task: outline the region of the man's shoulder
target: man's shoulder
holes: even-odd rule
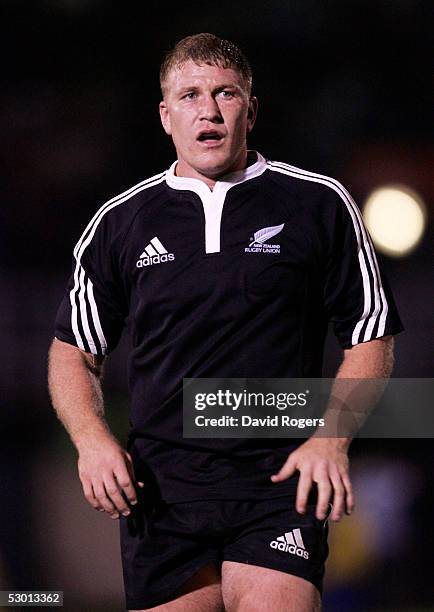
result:
[[[330,176],[298,167],[281,161],[267,160],[267,169],[271,172],[274,179],[281,185],[289,189],[308,196],[316,194],[322,196],[327,195],[336,201],[346,201],[351,197],[346,188],[336,179]]]
[[[159,189],[164,191],[166,183],[165,184],[166,170],[143,180],[108,200],[97,209],[88,223],[75,248],[82,244],[85,248],[92,240],[102,241],[109,244],[123,237],[138,213],[146,206],[149,201],[154,201]]]
[[[165,185],[166,170],[145,179],[107,200],[98,210],[96,214],[101,215],[105,215],[111,211],[118,213],[121,212],[134,213],[136,208],[147,202],[149,199],[153,198],[158,190],[164,189]]]
[[[99,207],[95,213],[91,222],[96,222],[98,224],[119,226],[119,224],[123,225],[133,219],[137,213],[150,201],[155,201],[155,196],[160,191],[164,191],[166,184],[165,180],[167,171],[163,171],[141,181],[118,194],[112,197]]]

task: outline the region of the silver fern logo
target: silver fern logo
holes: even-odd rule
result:
[[[280,244],[270,244],[268,241],[282,231],[284,224],[275,226],[271,226],[263,228],[254,233],[253,237],[250,238],[251,241],[248,247],[245,248],[245,252],[279,253],[280,253]]]

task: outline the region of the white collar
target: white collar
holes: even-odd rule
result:
[[[233,186],[249,180],[262,174],[267,167],[265,158],[258,152],[254,151],[257,156],[257,161],[253,164],[243,169],[232,172],[222,176],[216,183],[212,192],[204,181],[196,178],[180,176],[175,176],[176,161],[171,165],[166,174],[166,181],[169,186],[175,189],[182,190],[190,190],[200,194],[207,192],[211,193],[223,191],[225,192]]]

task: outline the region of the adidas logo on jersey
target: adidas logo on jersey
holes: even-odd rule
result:
[[[168,253],[168,252],[157,237],[154,237],[150,242],[145,248],[136,264],[137,267],[139,268],[161,263],[175,260],[175,255],[172,253]]]
[[[285,533],[283,536],[280,536],[270,542],[270,547],[285,552],[307,559],[309,558],[309,553],[305,548],[300,529],[298,528]]]

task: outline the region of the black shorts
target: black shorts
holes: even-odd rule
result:
[[[128,518],[121,517],[120,524],[122,559],[127,609],[140,609],[163,604],[173,599],[183,583],[209,562],[213,562],[219,567],[226,560],[270,568],[301,577],[314,584],[321,594],[325,562],[328,555],[327,535],[328,531],[327,518],[320,521],[315,516],[315,496],[310,496],[306,514],[299,515],[295,509],[295,496],[289,496],[263,500],[207,500],[168,504],[160,501],[150,508],[144,508],[144,504],[139,502]]]

